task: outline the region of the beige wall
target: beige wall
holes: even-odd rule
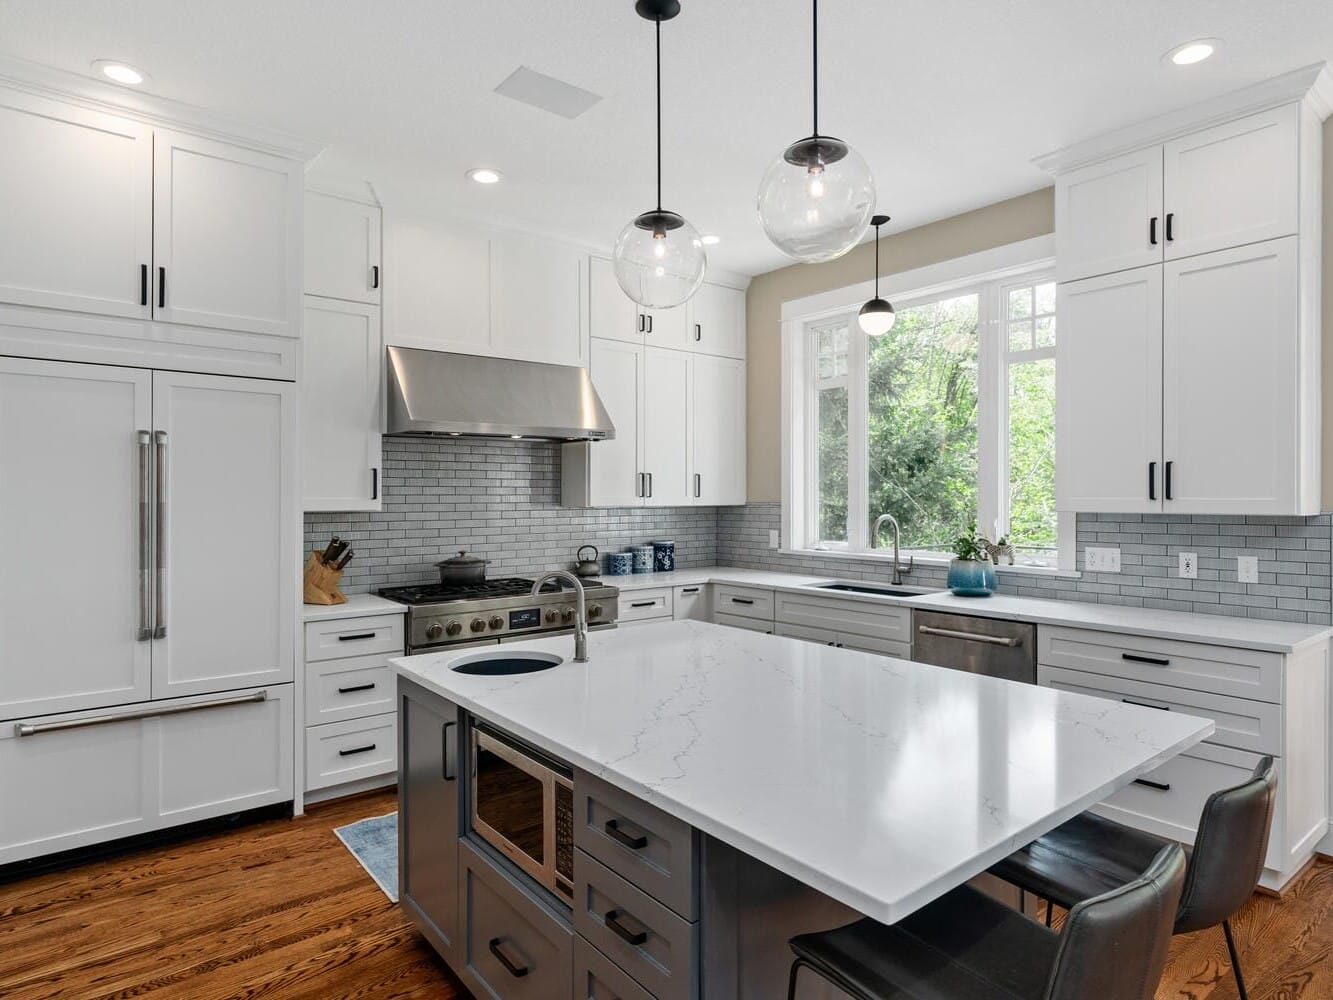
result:
[[[781,500],[781,307],[784,302],[868,280],[873,274],[873,245],[867,242],[840,259],[824,264],[791,266],[756,277],[747,292],[748,498],[753,502]],[[880,246],[882,274],[893,274],[1046,234],[1054,231],[1053,189],[1048,188],[884,238]]]

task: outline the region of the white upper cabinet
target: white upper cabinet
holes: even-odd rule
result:
[[[649,347],[644,349],[644,376],[642,432],[642,468],[646,478],[644,503],[648,506],[684,506],[693,503],[691,415],[692,371],[693,356],[685,352]]]
[[[301,286],[303,177],[300,164],[287,159],[181,133],[157,129],[154,140],[154,316],[161,321],[293,337],[299,334]]]
[[[746,502],[746,364],[733,358],[696,355],[693,359],[692,426],[693,452],[691,501],[698,505],[740,505]]]
[[[393,279],[385,283],[385,344],[476,354],[488,354],[491,346],[491,235],[482,230],[464,226],[427,225],[396,216],[391,210],[385,216],[385,268],[392,271]]]
[[[633,345],[594,338],[591,342],[590,375],[615,429],[615,438],[593,443],[565,444],[562,449],[563,502],[570,506],[639,506],[643,504],[644,484],[641,461],[642,443],[642,402],[644,387],[644,350]]]
[[[378,308],[373,305],[307,296],[305,304],[301,390],[303,421],[304,507],[308,511],[380,511],[381,439],[381,388],[384,356]]]
[[[577,248],[534,237],[515,234],[496,235],[491,244],[491,295],[492,341],[499,355],[525,360],[576,366],[587,365],[586,339],[583,318],[583,277],[587,254]]]
[[[620,340],[637,344],[643,343],[646,324],[637,306],[623,291],[616,280],[612,261],[594,256],[589,258],[588,268],[589,278],[589,311],[591,335],[598,338]]]
[[[1124,270],[1162,261],[1162,149],[1154,146],[1060,174],[1056,181],[1056,259],[1058,280],[1066,281]]]
[[[0,302],[135,318],[149,316],[147,278],[152,262],[152,130],[148,125],[15,92],[0,90],[0,225]]]
[[[683,305],[668,309],[641,309],[645,329],[643,343],[648,346],[689,352],[693,345],[693,336],[689,322],[688,306]]]
[[[304,290],[306,294],[378,305],[381,297],[381,214],[379,206],[308,190],[305,194],[305,241]]]
[[[705,282],[687,304],[689,329],[692,349],[694,353],[744,359],[746,351],[746,328],[745,291]]]
[[[1292,104],[1177,138],[1164,146],[1164,202],[1163,232],[1165,256],[1169,260],[1296,234],[1299,215],[1299,106]]]

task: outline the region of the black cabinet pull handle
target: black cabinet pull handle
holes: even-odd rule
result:
[[[1122,652],[1121,657],[1123,660],[1159,666],[1169,666],[1170,662],[1169,658],[1153,657],[1139,654],[1125,653]]]
[[[646,942],[648,935],[645,931],[635,932],[631,931],[619,922],[620,912],[616,910],[610,910],[604,915],[604,923],[623,940],[632,946],[639,946]]]
[[[378,289],[380,281],[380,269],[378,265],[372,265],[371,272],[372,270],[372,278],[371,289]]]
[[[752,605],[756,602],[753,599],[732,597],[731,602],[735,604],[746,605]]]
[[[1149,229],[1150,235],[1150,245],[1158,245],[1157,230],[1157,226],[1158,218],[1155,216],[1150,219],[1150,225]]]
[[[166,284],[165,269],[164,265],[158,268],[158,308],[165,308],[165,288]]]
[[[1150,500],[1156,500],[1156,472],[1157,462],[1152,460],[1149,464],[1148,487],[1148,496]]]
[[[647,318],[647,331],[650,335],[653,331],[653,318],[650,314]]]
[[[652,607],[658,602],[649,600],[651,601],[643,601],[630,603],[632,608]]]
[[[619,820],[611,819],[605,822],[604,827],[605,833],[618,843],[627,848],[635,851],[640,850],[647,846],[648,840],[645,835],[629,835],[619,828]]]
[[[1165,220],[1165,240],[1168,242],[1172,242],[1174,238],[1173,231],[1173,227],[1174,213],[1167,213]]]
[[[1163,783],[1154,781],[1144,778],[1136,778],[1133,783],[1148,787],[1160,791],[1169,791],[1172,786],[1168,783]]]
[[[352,641],[372,639],[376,636],[377,632],[368,632],[366,633],[361,633],[342,635],[337,636],[339,642],[348,641]]]
[[[344,694],[372,690],[377,686],[374,682],[337,688],[339,694]]]
[[[500,949],[502,938],[491,938],[488,944],[488,949],[514,978],[524,978],[529,972],[529,967],[515,965]]]
[[[642,333],[647,331],[646,330],[645,316],[640,313],[637,318],[638,324],[638,332]]]
[[[148,264],[141,264],[140,275],[141,292],[140,299],[140,303],[143,307],[148,305]]]
[[[375,500],[379,499],[378,495],[379,489],[379,472],[378,468],[371,467],[372,479],[372,494],[371,499]]]
[[[372,751],[376,749],[377,744],[371,744],[355,748],[340,750],[339,757],[345,757]]]
[[[1166,705],[1158,705],[1134,700],[1126,697],[1122,697],[1122,702],[1128,704],[1140,707],[1164,711],[1171,711],[1170,706]]]
[[[441,729],[442,751],[442,779],[447,782],[451,782],[456,779],[456,775],[449,772],[449,733],[452,728],[457,725],[456,721],[448,721],[443,724]]]
[[[696,342],[701,341],[702,337],[701,328],[701,324],[696,323],[694,326],[695,337],[694,338]]]
[[[695,594],[699,592],[700,588],[698,587],[692,587],[688,588],[682,588],[682,594]]]
[[[694,477],[695,483],[694,482],[695,488],[694,494],[695,498],[701,498],[701,474],[696,473]]]
[[[646,496],[650,499],[653,495],[653,475],[651,472],[645,473],[647,486],[647,491]],[[651,323],[650,325],[650,332],[651,330]]]
[[[1166,461],[1164,464],[1164,495],[1166,500],[1173,500],[1172,478],[1173,466],[1173,461]]]

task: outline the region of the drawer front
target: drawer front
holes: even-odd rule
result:
[[[480,997],[501,997],[505,1000],[566,1000],[572,996],[573,938],[572,930],[513,882],[466,841],[459,842],[463,897],[464,969],[473,992]]]
[[[816,596],[783,593],[778,595],[776,619],[783,624],[820,628],[903,643],[912,643],[910,608]]]
[[[670,588],[637,590],[620,595],[617,621],[621,624],[653,619],[672,618],[672,594]]]
[[[655,1000],[652,995],[642,988],[626,973],[582,937],[576,935],[574,941],[574,1000]]]
[[[309,727],[306,731],[306,789],[313,790],[392,773],[397,769],[396,714],[389,713],[368,718]]]
[[[911,659],[911,648],[909,643],[885,640],[867,636],[853,635],[824,629],[778,623],[775,627],[774,634],[817,644],[832,646],[904,659]]]
[[[713,623],[721,625],[769,634],[774,634],[774,626],[771,620],[763,619],[749,618],[737,615],[714,611],[712,618]]]
[[[793,625],[784,622],[780,622],[775,625],[773,634],[821,645],[836,646],[841,639],[841,635],[835,631],[813,627]]]
[[[673,594],[673,617],[677,620],[711,620],[711,605],[708,585],[695,585],[676,587]]]
[[[319,661],[307,667],[305,696],[307,725],[343,721],[394,711],[393,680],[391,670],[381,655],[337,660]]]
[[[714,584],[714,612],[772,622],[775,617],[775,596],[773,591],[722,584]]]
[[[696,924],[689,922],[583,852],[575,852],[574,930],[660,1000],[692,1000],[696,995],[698,959]]]
[[[1142,637],[1055,626],[1041,626],[1038,637],[1039,662],[1049,665],[1275,703],[1281,700],[1282,659],[1280,654],[1196,643]]]
[[[698,903],[696,874],[697,835],[691,826],[582,771],[576,771],[574,781],[575,845],[688,920],[696,919]]]
[[[305,658],[307,662],[376,654],[399,657],[405,651],[403,615],[380,615],[305,623]]]
[[[1281,706],[1268,703],[1221,696],[1212,694],[1041,665],[1038,669],[1038,683],[1043,686],[1174,711],[1213,720],[1216,728],[1206,742],[1264,754],[1281,755]]]

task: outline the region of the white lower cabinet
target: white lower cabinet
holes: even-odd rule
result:
[[[670,587],[623,592],[620,596],[617,625],[624,626],[653,621],[671,620],[673,616],[673,593]]]
[[[673,593],[672,613],[675,620],[690,620],[711,621],[711,587],[706,584],[696,584],[675,587]]]
[[[380,776],[394,772],[397,766],[396,735],[396,713],[391,713],[308,727],[306,731],[306,788],[314,790]]]
[[[774,634],[774,626],[772,622],[723,612],[714,612],[712,620],[715,624],[768,634]]]
[[[777,623],[774,634],[817,644],[866,652],[902,659],[911,659],[911,644],[886,640],[828,629],[816,628]]]
[[[10,726],[0,728],[0,800],[14,807],[0,810],[0,865],[291,800],[293,796],[293,686],[286,684],[256,690],[122,706],[117,708],[44,717],[27,723],[32,729]]]

